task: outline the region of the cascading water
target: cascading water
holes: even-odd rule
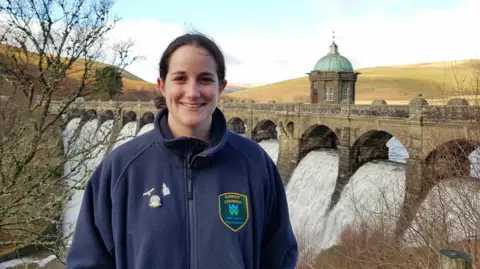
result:
[[[87,153],[92,152],[93,147],[95,140],[95,134],[98,124],[98,120],[96,119],[86,122],[81,129],[76,138],[68,139],[71,134],[77,133],[80,122],[80,120],[72,119],[72,121],[66,126],[64,138],[68,138],[66,144],[68,162],[65,164],[64,175],[69,186],[73,189],[81,187],[91,171],[97,165],[91,163],[92,155]],[[72,192],[71,199],[67,202],[63,219],[63,231],[65,235],[67,235],[73,232],[75,227],[75,223],[80,209],[81,202],[83,195],[83,191],[76,190]]]
[[[154,129],[154,125],[153,123],[149,123],[149,124],[144,125],[140,130],[137,135],[138,136],[139,136],[150,131]]]
[[[366,212],[374,212],[379,213],[384,212],[388,209],[392,214],[398,214],[398,208],[402,205],[405,180],[403,165],[394,163],[390,161],[373,161],[364,165],[358,170],[344,189],[340,200],[331,212],[327,212],[336,183],[338,171],[338,154],[335,150],[323,149],[312,151],[303,158],[293,173],[286,189],[292,223],[298,237],[306,244],[317,252],[333,245],[337,242],[343,229],[359,219],[366,219]],[[391,139],[387,145],[390,149],[388,158],[397,162],[405,162],[409,155],[397,139]],[[276,162],[278,156],[278,139],[263,140],[259,143]],[[389,199],[383,199],[386,193]]]
[[[311,152],[303,158],[293,173],[286,189],[292,224],[297,235],[302,237],[302,240],[316,238],[316,242],[310,242],[314,244],[320,243],[321,235],[319,233],[324,225],[326,212],[330,203],[331,196],[334,190],[336,182],[338,170],[338,153],[333,150],[316,150]]]
[[[137,127],[137,123],[135,122],[130,122],[126,124],[125,125],[121,130],[119,134],[116,142],[113,148],[114,149],[123,144],[129,141],[135,137]]]
[[[392,231],[399,216],[404,197],[405,185],[405,169],[404,164],[410,155],[399,141],[394,137],[386,144],[389,148],[389,161],[374,160],[361,166],[351,178],[342,193],[339,201],[331,212],[327,211],[336,182],[338,170],[338,153],[334,150],[315,150],[305,156],[294,171],[286,188],[292,223],[297,235],[304,244],[317,252],[335,245],[340,238],[342,231],[349,226],[375,221],[379,221],[383,223],[374,223]],[[450,201],[461,201],[458,197],[463,196],[463,201],[476,200],[475,206],[471,206],[472,210],[480,207],[480,192],[471,192],[472,187],[465,187],[462,194],[457,193],[461,190],[452,187],[446,191],[451,193],[455,190],[456,196],[451,195]],[[451,222],[457,220],[456,230],[454,224],[451,233],[461,238],[462,232],[460,223],[466,226],[467,220],[459,221],[462,210],[451,210]],[[260,142],[260,144],[272,158],[278,158],[278,141],[273,139]],[[444,193],[435,190],[437,185],[429,196],[428,201],[439,199],[438,193]],[[476,153],[472,153],[471,163],[477,158]],[[470,197],[465,194],[466,189],[471,191]],[[470,218],[469,227],[475,227]],[[471,168],[479,169],[478,164]],[[425,202],[425,206],[433,202]],[[477,228],[479,223],[475,223]]]
[[[74,137],[75,133],[78,128],[80,124],[81,119],[79,118],[72,118],[68,123],[63,133],[63,146],[65,150],[68,150],[71,143],[72,144],[73,144],[75,140]]]
[[[114,124],[114,120],[108,120],[102,124],[96,133],[94,137],[93,150],[90,159],[89,157],[88,167],[90,171],[94,171],[103,159],[109,144],[113,129]]]
[[[277,139],[269,139],[267,140],[263,140],[259,142],[259,144],[268,154],[272,159],[275,164],[277,164],[279,149],[279,143]]]
[[[476,150],[472,152],[469,156],[470,164],[470,175],[471,177],[480,178],[480,149],[476,149]]]
[[[478,238],[480,223],[479,215],[480,201],[480,182],[476,179],[454,179],[447,181],[442,181],[434,186],[418,209],[416,217],[404,236],[406,243],[413,246],[425,245],[429,245],[433,247],[447,243],[457,242],[464,239],[471,239]],[[424,236],[418,236],[419,232]]]
[[[343,230],[350,225],[357,225],[361,223],[368,223],[370,227],[377,227],[378,223],[371,223],[374,221],[382,221],[382,226],[393,229],[399,216],[404,197],[405,181],[405,170],[403,165],[386,161],[379,161],[375,160],[367,163],[360,167],[350,179],[348,184],[345,187],[338,203],[331,212],[329,212],[325,218],[325,224],[321,228],[319,233],[315,234],[316,242],[315,247],[319,250],[328,248],[337,243]]]

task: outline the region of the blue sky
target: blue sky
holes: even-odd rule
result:
[[[480,12],[480,1],[476,0],[331,0],[297,0],[255,1],[251,0],[235,1],[190,1],[118,0],[113,11],[121,17],[122,21],[112,35],[116,38],[131,38],[137,44],[137,51],[146,56],[146,60],[131,66],[129,70],[149,81],[154,81],[156,76],[155,65],[168,42],[186,30],[194,28],[212,37],[219,43],[227,57],[227,80],[238,83],[267,83],[302,76],[314,66],[316,61],[328,51],[328,46],[331,42],[331,32],[335,29],[340,53],[351,60],[355,68],[383,65],[404,64],[428,61],[445,61],[479,57],[480,39],[471,34],[478,23],[476,17]],[[464,42],[462,49],[458,50],[458,42]]]
[[[131,0],[119,0],[114,10],[124,19],[150,17],[162,22],[182,24],[192,24],[202,30],[216,34],[220,34],[225,31],[238,30],[243,32],[248,31],[276,31],[284,27],[307,27],[325,20],[341,16],[352,17],[358,16],[376,9],[381,8],[391,16],[408,16],[428,10],[435,9],[439,10],[452,8],[458,6],[461,1],[455,0],[445,0],[441,1],[435,0],[403,0],[399,1],[379,0],[341,0],[337,1],[289,0],[271,0],[267,1],[257,0],[228,1],[222,0],[199,1],[187,0],[166,1],[150,0],[139,0],[132,4]],[[328,2],[337,2],[332,4]]]

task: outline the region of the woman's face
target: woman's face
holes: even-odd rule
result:
[[[227,84],[219,81],[216,69],[216,63],[213,57],[205,49],[191,45],[186,45],[177,49],[171,54],[169,62],[169,69],[165,81],[159,78],[158,83],[161,91],[165,98],[170,115],[169,120],[172,125],[194,129],[205,124],[211,124],[211,116],[216,107],[218,97]]]

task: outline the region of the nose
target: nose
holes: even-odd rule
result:
[[[193,81],[187,84],[185,88],[185,97],[187,97],[189,99],[196,99],[200,97],[201,86],[197,81],[193,80]]]

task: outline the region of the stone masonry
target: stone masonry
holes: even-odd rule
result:
[[[375,105],[327,104],[265,103],[241,102],[221,102],[217,105],[224,113],[227,119],[229,129],[237,133],[241,133],[258,142],[265,139],[277,138],[277,129],[280,133],[279,142],[278,168],[283,180],[287,185],[292,172],[301,160],[309,151],[320,148],[332,148],[338,150],[339,160],[336,188],[331,198],[331,208],[337,203],[344,187],[356,170],[365,163],[374,159],[388,159],[387,141],[393,136],[401,142],[410,154],[406,166],[406,189],[402,217],[396,231],[400,235],[412,218],[417,207],[432,184],[428,180],[429,171],[433,171],[432,156],[438,156],[437,151],[452,141],[471,141],[471,133],[479,133],[480,107],[468,105],[460,101],[458,105],[436,106],[430,105],[423,99],[418,98],[412,100],[409,105],[388,105],[383,100],[375,101]],[[157,111],[152,102],[127,102],[117,105],[113,102],[99,102],[82,102],[65,117],[66,122],[74,117],[84,117],[86,111],[95,110],[95,114],[89,112],[89,117],[97,116],[100,122],[115,116],[117,132],[128,121],[137,120],[138,131],[143,125],[153,121],[153,116]]]

